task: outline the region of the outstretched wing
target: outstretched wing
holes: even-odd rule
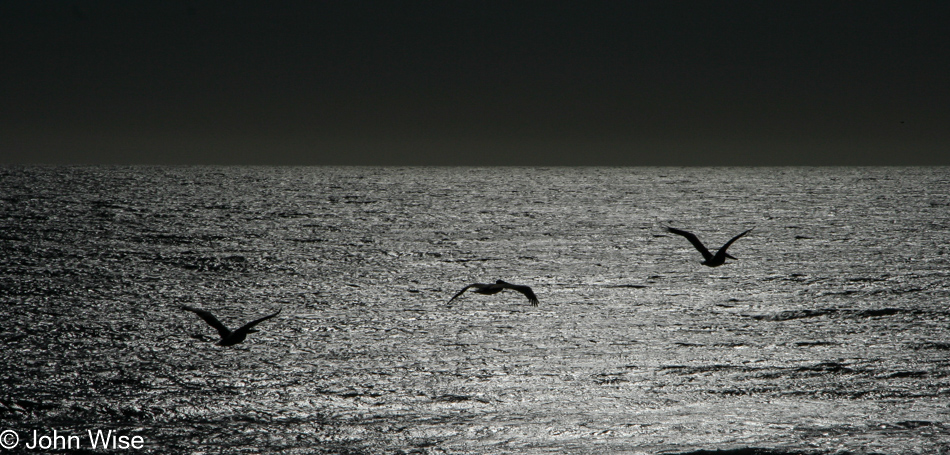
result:
[[[278,315],[282,311],[278,309],[278,311],[272,314],[258,319],[250,322],[235,331],[235,333],[241,333],[239,332],[248,333],[256,325],[264,321],[274,317]]]
[[[737,235],[724,244],[717,252],[717,256],[719,254],[735,259],[730,256],[726,253],[727,248],[734,242],[748,233],[755,228],[751,228]]]
[[[503,283],[503,287],[514,290],[521,293],[527,297],[531,304],[535,306],[539,305],[539,301],[538,299],[529,286],[521,285],[516,285],[508,283]]]
[[[695,235],[689,232],[667,226],[665,228],[668,232],[682,236],[689,240],[692,245],[702,254],[705,260],[710,260],[713,256],[709,251]],[[721,250],[725,252],[725,247]]]
[[[464,293],[466,291],[470,288],[481,286],[477,283],[473,284],[471,284],[466,286],[452,297],[447,303],[448,304],[449,304]]]
[[[231,335],[231,331],[213,315],[210,312],[196,308],[183,305],[182,304],[181,309],[193,312],[218,331],[219,335],[223,338]]]

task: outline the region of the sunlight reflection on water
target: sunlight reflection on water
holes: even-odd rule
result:
[[[204,452],[368,453],[414,451],[434,453],[667,452],[760,447],[784,451],[920,453],[950,446],[947,280],[950,178],[946,168],[546,168],[0,167],[1,363],[0,415],[3,425],[25,431],[41,427],[76,433],[106,426],[144,435],[153,453]],[[180,304],[206,307],[231,326],[282,309],[244,343],[231,348],[214,347],[215,332]],[[699,265],[700,256],[683,238],[664,233],[661,222],[688,229],[710,245],[719,245],[740,230],[756,228],[729,249],[739,260],[713,270]],[[520,294],[464,295],[450,307],[444,303],[464,285],[501,279],[532,286],[542,304],[531,308]]]

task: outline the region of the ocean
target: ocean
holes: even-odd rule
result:
[[[522,453],[741,454],[913,454],[950,452],[950,167],[637,168],[1,166],[0,185],[0,453],[92,452],[95,432],[114,432],[110,450],[129,453],[440,454]],[[276,311],[240,344],[222,348],[216,330],[181,305],[209,310],[231,329]],[[694,232],[712,251],[740,232],[754,229],[728,248],[736,259],[711,269],[685,238],[666,232],[665,225]],[[514,290],[488,296],[467,291],[449,306],[448,300],[466,285],[500,280],[532,287],[541,302],[536,307]]]

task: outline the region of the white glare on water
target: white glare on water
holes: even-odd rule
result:
[[[16,430],[22,445],[37,434],[86,435],[100,430],[146,441],[140,452],[423,453],[686,453],[704,450],[760,450],[740,453],[936,453],[950,447],[950,280],[950,172],[945,168],[518,168],[0,167],[0,430]],[[215,330],[180,305],[205,308],[231,327],[282,310],[239,345],[219,348]],[[738,260],[710,269],[685,238],[665,232],[665,224],[693,232],[711,248],[754,226],[728,249]],[[467,292],[449,306],[445,302],[467,284],[498,279],[531,286],[541,302],[537,308],[513,290],[489,296]]]

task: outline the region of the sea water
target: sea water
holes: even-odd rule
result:
[[[99,432],[145,441],[138,453],[687,453],[718,449],[742,453],[938,453],[950,446],[950,168],[638,168],[110,167],[4,166],[0,173],[0,431],[15,431],[22,451],[34,433],[82,437]],[[180,305],[206,308],[231,329],[280,309],[241,345],[216,347],[217,331]],[[728,248],[737,260],[709,269],[687,239],[665,232],[664,225],[693,232],[713,251],[736,234],[755,228]],[[468,284],[499,279],[532,287],[542,303],[535,307],[513,290],[490,296],[467,292],[449,306],[447,300]]]

